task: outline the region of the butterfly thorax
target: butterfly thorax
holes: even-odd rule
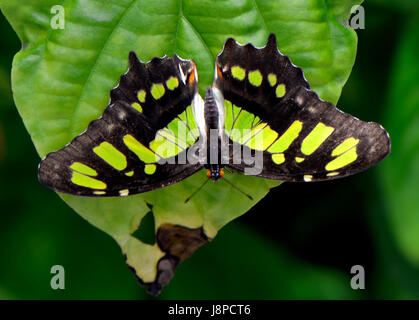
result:
[[[211,88],[207,86],[204,104],[204,111],[207,134],[207,139],[206,143],[207,151],[207,162],[205,167],[208,169],[207,173],[207,177],[215,181],[223,177],[224,173],[221,158],[221,149],[222,141],[220,132],[220,115],[214,94]]]

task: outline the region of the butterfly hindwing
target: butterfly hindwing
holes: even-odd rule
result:
[[[231,145],[239,144],[253,152],[261,152],[264,158],[258,176],[286,181],[309,181],[326,180],[346,176],[368,168],[385,157],[389,151],[390,145],[388,134],[380,125],[361,121],[337,109],[333,104],[319,99],[316,93],[310,90],[301,69],[294,66],[287,57],[280,54],[277,48],[275,37],[271,35],[266,46],[259,50],[250,44],[241,46],[231,39],[227,40],[223,51],[216,59],[216,75],[213,87],[221,91],[225,99],[225,129]],[[242,157],[241,163],[230,163],[232,167],[242,172],[249,166]]]
[[[188,164],[186,155],[188,148],[194,145],[198,136],[192,110],[192,103],[197,90],[197,85],[194,79],[196,70],[195,64],[191,61],[180,60],[177,56],[170,58],[155,58],[147,64],[141,63],[132,51],[129,60],[130,64],[128,72],[122,76],[117,87],[111,91],[111,102],[100,118],[91,122],[87,130],[62,149],[48,154],[39,167],[39,178],[41,183],[58,191],[85,196],[123,196],[148,191],[180,181],[200,169],[202,164]],[[178,135],[178,128],[184,129],[186,139]]]

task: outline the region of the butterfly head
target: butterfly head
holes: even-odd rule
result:
[[[221,178],[224,177],[224,170],[218,167],[216,168],[212,168],[207,170],[207,177],[215,182]]]
[[[184,60],[175,54],[174,58],[178,65],[179,74],[182,82],[187,86],[191,87],[195,87],[197,88],[198,79],[198,75],[196,65],[193,60]]]

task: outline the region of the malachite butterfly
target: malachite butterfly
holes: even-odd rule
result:
[[[332,103],[321,100],[310,88],[301,68],[294,66],[288,57],[278,51],[275,35],[270,35],[266,47],[258,49],[251,44],[241,46],[231,38],[227,40],[221,53],[216,60],[213,87],[207,87],[205,100],[198,94],[198,75],[195,63],[191,60],[183,60],[176,55],[172,58],[155,58],[145,64],[139,61],[134,52],[129,53],[129,69],[120,79],[118,86],[111,90],[110,102],[100,118],[91,122],[86,130],[62,149],[48,154],[39,165],[39,179],[41,183],[57,191],[83,196],[99,197],[124,196],[145,192],[178,182],[204,168],[208,170],[207,176],[215,181],[223,176],[223,167],[229,167],[239,172],[265,178],[296,182],[301,181],[308,182],[340,178],[362,171],[382,160],[390,150],[389,135],[379,124],[360,120],[337,109]]]
[[[216,181],[223,177],[225,167],[241,173],[271,179],[294,182],[306,182],[337,179],[365,170],[383,159],[390,152],[390,139],[386,131],[378,123],[364,122],[339,110],[331,103],[322,100],[312,91],[301,69],[292,64],[289,58],[278,51],[275,35],[270,35],[264,48],[256,48],[251,44],[241,46],[232,39],[228,39],[216,60],[213,86],[206,88],[205,100],[198,94],[198,73],[194,61],[174,57],[155,58],[145,64],[139,61],[134,51],[129,53],[129,69],[120,79],[118,86],[111,90],[110,102],[100,118],[91,122],[85,131],[60,150],[48,154],[40,163],[38,174],[41,183],[57,191],[81,196],[98,197],[121,197],[149,191],[176,183],[205,168],[209,179]],[[197,248],[209,240],[202,227],[194,229],[165,223],[158,226],[155,239],[163,256],[157,263],[152,281],[139,280],[154,296],[169,282],[177,265],[192,254]]]

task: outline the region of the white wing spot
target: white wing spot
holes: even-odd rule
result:
[[[296,101],[297,104],[302,105],[304,101],[302,97],[301,96],[297,96]]]
[[[312,181],[313,176],[311,175],[304,175],[304,180],[305,182],[309,182]]]
[[[178,65],[181,78],[181,79],[184,85],[185,83],[186,85],[186,77],[184,73],[180,64]]]
[[[122,111],[120,112],[119,112],[118,116],[120,120],[124,120],[126,117],[126,113]]]
[[[128,189],[124,189],[119,191],[120,196],[128,196],[129,194],[129,190]]]
[[[317,111],[315,107],[314,106],[310,106],[308,109],[309,112],[314,113]]]

